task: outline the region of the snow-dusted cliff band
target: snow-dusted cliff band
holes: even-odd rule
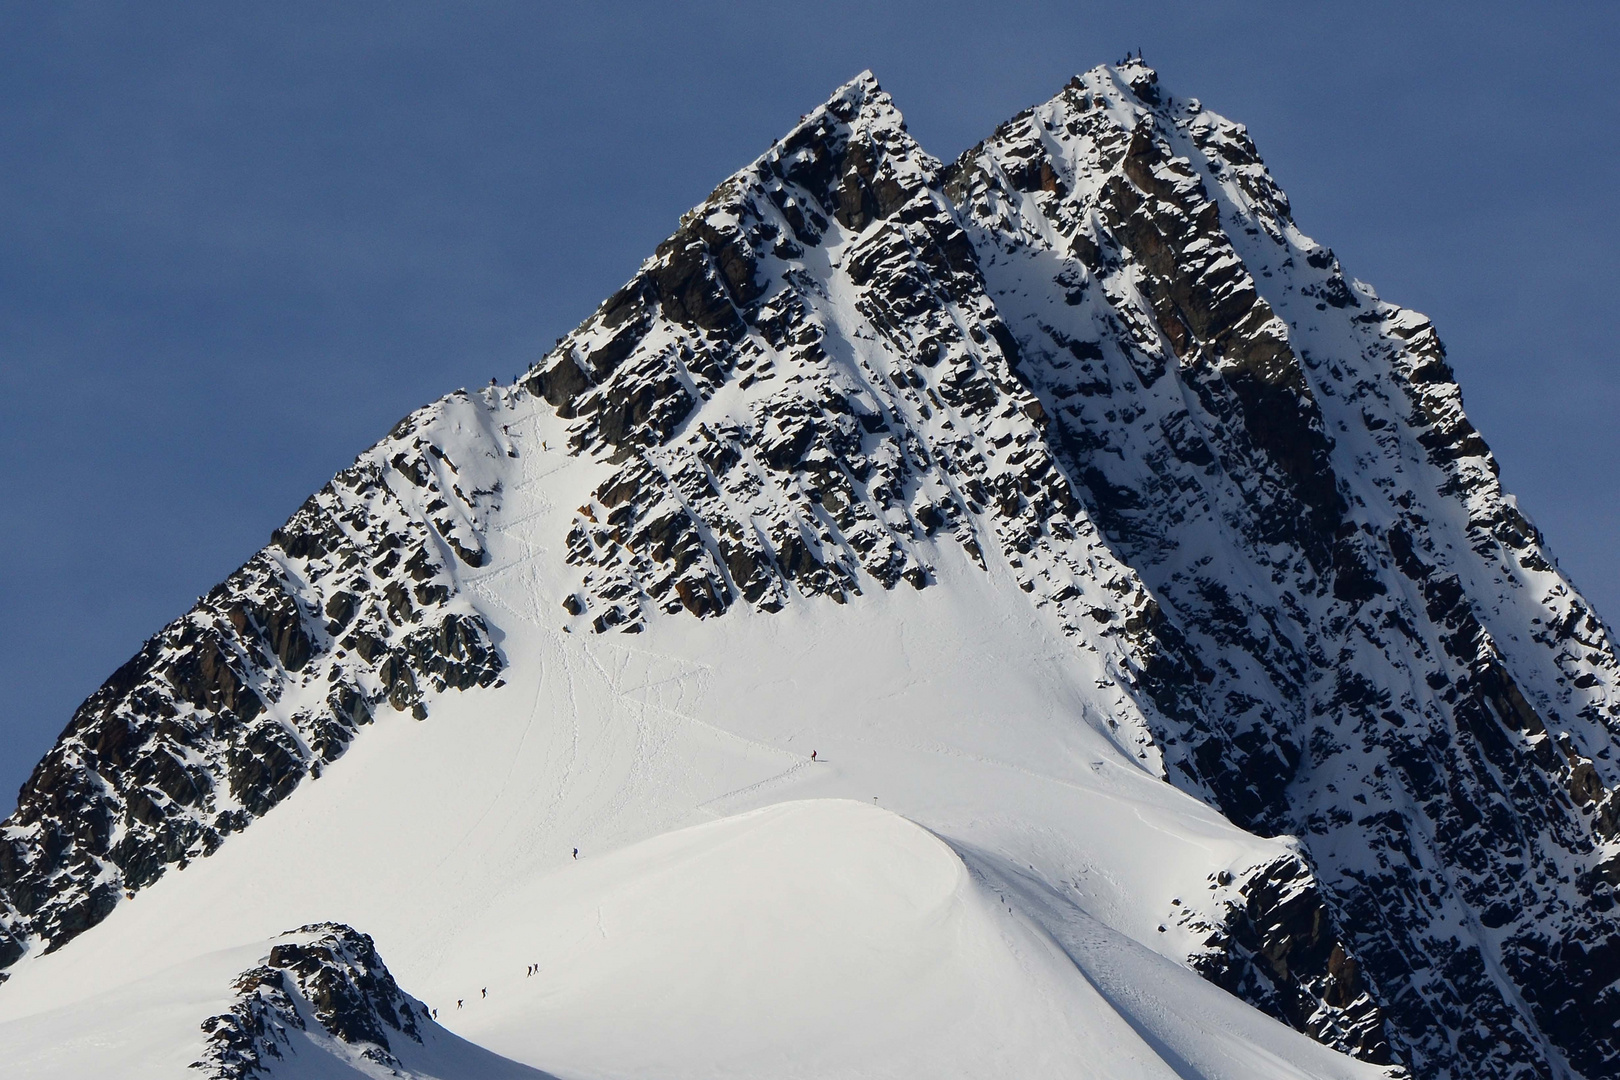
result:
[[[1140,62],[1090,71],[947,166],[922,151],[871,76],[855,79],[692,212],[631,281],[513,385],[456,393],[412,415],[302,507],[264,550],[148,644],[83,706],[25,787],[0,844],[0,1024],[76,1000],[72,971],[105,962],[134,977],[159,949],[165,917],[231,886],[263,895],[201,935],[220,950],[317,917],[356,924],[430,987],[452,988],[457,961],[425,939],[471,932],[473,886],[528,896],[569,874],[582,837],[619,849],[684,826],[811,796],[877,801],[942,838],[976,891],[1043,933],[1177,1076],[1256,1075],[1254,1061],[1163,1049],[1182,1036],[1143,1033],[1153,968],[1097,959],[1141,952],[1189,969],[1333,1051],[1418,1077],[1605,1077],[1619,1071],[1620,665],[1606,631],[1502,488],[1428,320],[1380,299],[1300,230],[1243,128],[1164,90]],[[630,1065],[562,1028],[531,1046],[490,1019],[488,1048],[529,1066],[582,1076]],[[263,863],[300,829],[355,859],[352,884],[284,884],[300,867]],[[878,825],[829,809],[781,834],[812,839]],[[1244,1034],[1251,1045],[1307,1075],[1304,1041]],[[265,1028],[264,1006],[238,1003],[213,1017],[213,1032]],[[556,977],[524,1031],[571,999]],[[305,878],[348,882],[348,871],[311,854]],[[404,893],[362,865],[414,867]],[[896,832],[895,847],[928,864],[927,843]]]

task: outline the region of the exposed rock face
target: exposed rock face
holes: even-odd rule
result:
[[[433,439],[447,425],[479,423],[486,411],[483,401],[461,394],[413,415],[301,507],[265,549],[150,641],[83,705],[21,791],[18,808],[0,830],[0,966],[9,966],[29,948],[54,949],[105,917],[123,894],[147,886],[172,867],[214,851],[224,838],[266,812],[345,750],[357,731],[383,706],[423,715],[432,692],[494,685],[503,664],[477,612],[456,597],[456,564],[477,565],[481,559],[480,529],[499,499],[486,462],[454,462]]]
[[[583,577],[563,607],[594,630],[634,632],[658,612],[718,615],[739,600],[775,612],[796,595],[847,601],[867,586],[928,588],[935,544],[955,544],[984,566],[987,551],[1006,561],[1025,592],[1080,649],[1097,653],[1110,673],[1118,738],[1140,759],[1162,770],[1164,749],[1192,745],[1263,784],[1269,772],[1224,750],[1231,735],[1210,723],[1199,682],[1216,677],[1176,625],[1166,620],[1138,574],[1114,554],[1070,478],[1065,427],[1054,427],[1016,339],[1001,317],[941,167],[910,139],[889,100],[869,78],[856,81],[692,213],[635,278],[538,366],[526,385],[572,421],[572,448],[617,466],[578,514],[568,548]],[[1349,956],[1319,903],[1318,950],[1304,949],[1284,975],[1235,942],[1218,967],[1221,978],[1279,1017],[1370,1060],[1390,1060],[1380,1007],[1364,989],[1347,995],[1327,967],[1334,948]],[[1259,322],[1285,352],[1287,332],[1269,315]],[[1318,418],[1306,423],[1325,462],[1325,443]],[[1331,483],[1319,498],[1336,512]]]
[[[568,557],[582,569],[581,589],[564,603],[597,630],[635,631],[655,612],[717,615],[739,600],[773,612],[795,595],[848,600],[866,588],[928,587],[935,544],[955,544],[983,566],[986,548],[1009,552],[1021,587],[1056,615],[1080,648],[1103,652],[1120,671],[1169,651],[1152,634],[1154,602],[1129,569],[1113,558],[1056,464],[1039,402],[1012,371],[1016,346],[987,296],[971,244],[935,180],[939,166],[911,141],[890,101],[869,77],[852,84],[690,215],[636,278],[546,358],[526,384],[572,420],[572,447],[617,466],[577,515]],[[1120,729],[1146,759],[1145,727]],[[1116,700],[1122,716],[1135,711],[1123,689]]]
[[[1384,1011],[1360,975],[1360,964],[1346,947],[1319,883],[1304,859],[1293,856],[1254,868],[1241,877],[1211,879],[1210,890],[1215,901],[1215,921],[1210,923],[1207,906],[1186,904],[1170,917],[1200,932],[1208,932],[1204,951],[1189,957],[1193,967],[1210,980],[1294,1028],[1361,1059],[1386,1064],[1393,1060]]]
[[[452,396],[414,418],[311,501],[265,551],[154,641],[85,706],[31,781],[0,845],[0,967],[32,945],[64,942],[170,863],[207,852],[340,752],[376,706],[420,710],[426,692],[492,684],[501,666],[486,627],[458,593],[459,567],[477,567],[509,444],[492,418],[497,407],[545,409],[568,421],[570,451],[605,468],[562,538],[578,585],[553,601],[572,630],[635,633],[657,618],[717,618],[739,603],[770,612],[794,603],[852,602],[869,589],[931,588],[942,553],[958,550],[988,572],[1008,572],[1042,618],[1095,663],[1118,742],[1143,764],[1256,832],[1299,836],[1299,855],[1234,874],[1169,916],[1205,935],[1190,964],[1219,984],[1330,1046],[1430,1078],[1604,1077],[1620,1073],[1620,933],[1612,893],[1620,877],[1620,666],[1606,632],[1501,488],[1429,323],[1347,280],[1331,252],[1302,235],[1243,128],[1162,92],[1151,69],[1135,63],[1091,71],[945,168],[921,150],[870,75],[855,80],[688,216],[635,277],[523,378],[532,398]]]
[[[344,1045],[345,1056],[400,1076],[402,1068],[390,1040],[424,1041],[421,1029],[432,1023],[428,1008],[401,991],[376,951],[371,938],[341,924],[320,923],[287,932],[260,965],[242,973],[233,984],[238,999],[228,1012],[208,1018],[201,1024],[209,1045],[203,1057],[190,1066],[210,1080],[245,1080],[273,1075],[273,1066],[295,1056],[294,1032],[317,1044],[334,1040]]]
[[[1150,715],[1174,781],[1202,792],[1246,828],[1301,834],[1339,924],[1392,1023],[1395,1053],[1423,1076],[1556,1076],[1560,1055],[1588,1077],[1616,1071],[1620,935],[1606,884],[1614,875],[1615,734],[1620,728],[1615,651],[1596,617],[1551,564],[1535,531],[1500,489],[1488,450],[1466,419],[1442,349],[1428,322],[1346,282],[1332,253],[1301,235],[1242,128],[1197,107],[1161,101],[1153,72],[1138,64],[1084,75],[1052,101],[1016,118],[949,170],[945,185],[965,211],[990,290],[1020,347],[1020,374],[1052,419],[1049,441],[1116,553],[1138,572],[1207,672]],[[1190,694],[1216,729],[1206,737],[1175,721]]]

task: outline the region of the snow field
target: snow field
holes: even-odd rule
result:
[[[1207,889],[1211,874],[1276,856],[1285,842],[1255,839],[1148,773],[1116,745],[1089,695],[1095,673],[978,569],[941,565],[947,588],[870,594],[847,606],[800,603],[772,617],[737,611],[722,621],[660,620],[634,639],[569,634],[508,615],[506,687],[437,699],[425,723],[388,711],[325,775],[217,852],[122,904],[104,925],[44,960],[27,959],[0,997],[0,1033],[47,1029],[47,1011],[120,1047],[135,1036],[89,1020],[108,990],[175,1002],[166,1029],[200,1047],[199,1023],[251,957],[144,979],[145,973],[327,918],[370,932],[402,987],[439,1009],[440,1023],[494,1052],[565,1077],[1029,1075],[1033,1076],[1374,1076],[1261,1016],[1166,959],[1189,945],[1174,925],[1160,934],[1172,899]],[[554,569],[538,558],[528,564],[539,596]]]

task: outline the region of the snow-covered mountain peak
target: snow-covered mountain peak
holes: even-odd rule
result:
[[[889,904],[884,861],[949,868],[1017,918],[1082,971],[1117,962],[1112,1004],[1127,1027],[1153,1011],[1154,958],[1191,970],[1330,1049],[1426,1077],[1604,1076],[1620,1061],[1613,887],[1620,882],[1620,665],[1605,631],[1500,485],[1430,323],[1348,280],[1332,252],[1302,233],[1243,126],[1171,94],[1139,59],[1089,70],[946,166],[920,148],[869,71],[851,81],[686,216],[629,281],[512,386],[455,393],[413,414],[306,504],[252,561],[151,642],[84,705],[29,784],[0,842],[0,959],[17,977],[0,995],[0,1025],[73,1004],[91,970],[132,981],[161,961],[179,919],[203,948],[226,949],[314,919],[359,925],[440,1011],[501,963],[501,927],[592,895],[646,894],[643,873],[701,893],[708,855],[663,879],[659,854],[699,836],[771,837],[864,859],[852,911]],[[507,1039],[533,1007],[554,1018],[623,990],[599,974],[627,961],[617,954],[511,1012],[458,1018]],[[620,1076],[625,1040],[522,1044],[524,1062]],[[1300,1076],[1322,1062],[1261,1024],[1240,1037]],[[248,904],[218,902],[286,865]],[[1209,1002],[1180,1029],[1213,1038]]]
[[[830,113],[842,122],[875,128],[904,128],[903,118],[892,99],[881,87],[872,69],[865,69],[834,91],[827,101],[806,116],[783,141],[791,140],[807,123],[814,123],[816,118],[823,114]]]

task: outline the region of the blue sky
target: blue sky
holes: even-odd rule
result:
[[[518,372],[630,275],[682,213],[859,69],[872,67],[930,151],[951,158],[1019,109],[1053,95],[1070,75],[1140,47],[1169,88],[1248,124],[1307,233],[1334,247],[1349,273],[1434,318],[1449,346],[1470,413],[1501,459],[1505,479],[1599,611],[1620,622],[1620,344],[1619,6],[1610,4],[937,3],[449,4],[14,4],[0,8],[0,446],[6,484],[0,515],[0,812],[83,698],[158,629],[256,550],[301,501],[409,410],[449,390]]]

